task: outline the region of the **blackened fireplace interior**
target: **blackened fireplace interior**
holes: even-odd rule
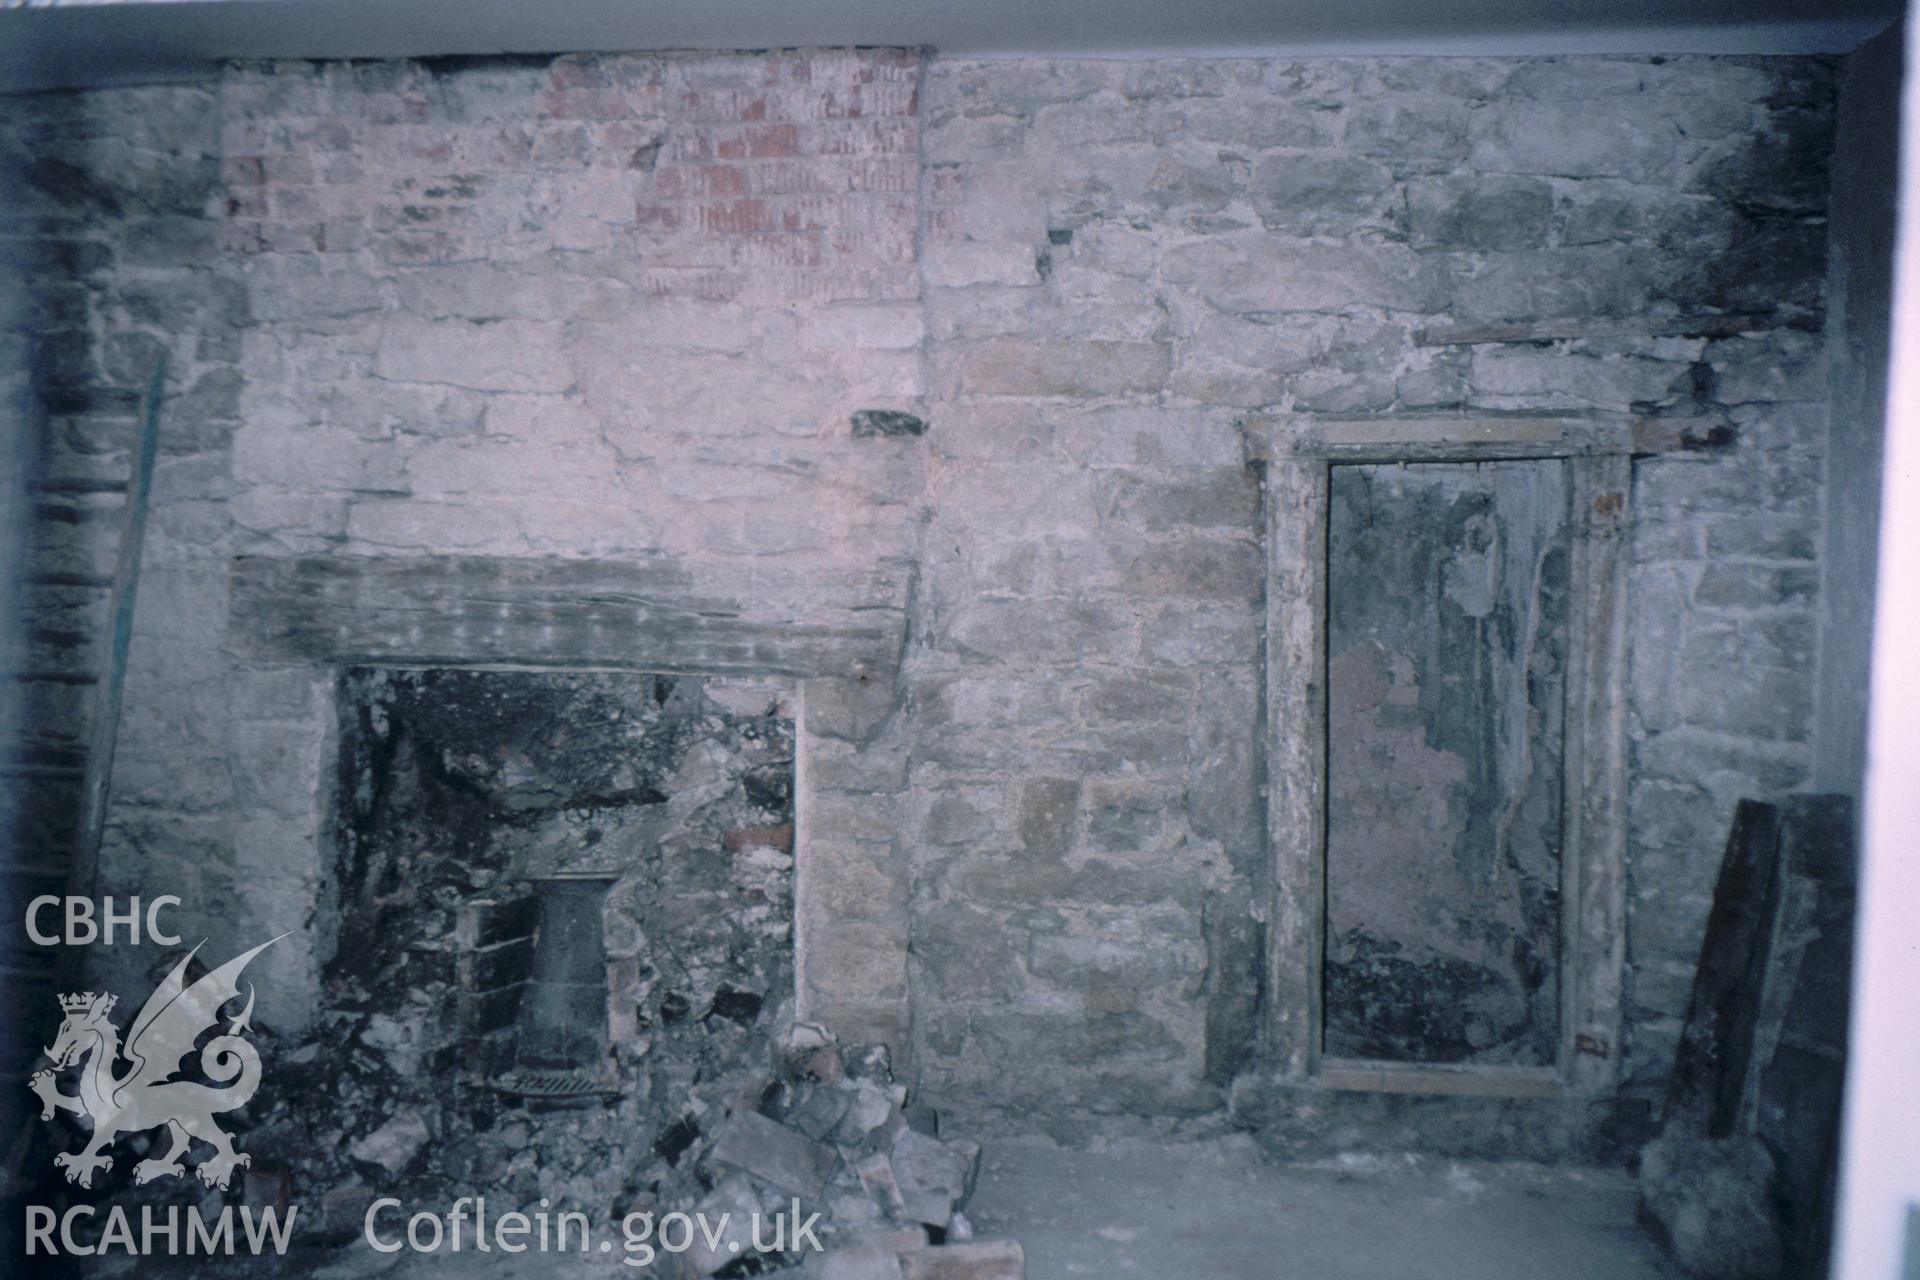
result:
[[[375,1087],[440,1111],[443,1125],[488,1124],[505,1108],[596,1104],[666,1094],[750,1050],[749,1026],[792,993],[794,726],[791,688],[775,682],[636,672],[360,667],[343,671],[339,687],[339,790],[335,903],[339,946],[326,969],[329,1015],[348,1031],[419,1044],[420,1078],[379,1080]]]

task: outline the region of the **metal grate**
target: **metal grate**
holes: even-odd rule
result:
[[[495,1082],[497,1087],[504,1091],[532,1098],[562,1099],[614,1094],[619,1091],[598,1076],[577,1072],[512,1071],[505,1074]]]

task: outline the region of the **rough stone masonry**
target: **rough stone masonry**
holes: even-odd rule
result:
[[[1630,592],[1630,981],[1623,1089],[1651,1096],[1666,1072],[1733,799],[1799,787],[1809,772],[1824,451],[1823,258],[1835,67],[1823,59],[1693,58],[966,61],[888,50],[234,65],[209,83],[19,98],[0,127],[1,237],[24,285],[6,341],[11,413],[56,477],[123,471],[136,385],[158,350],[173,370],[120,745],[103,889],[182,896],[183,931],[228,951],[297,929],[262,965],[261,1019],[296,1033],[315,1015],[335,939],[334,677],[355,660],[505,661],[799,680],[797,919],[801,1012],[894,1050],[902,1071],[961,1126],[1015,1118],[1065,1136],[1221,1111],[1227,1085],[1262,1066],[1261,498],[1235,426],[1248,411],[1614,411],[1712,416],[1735,428],[1731,449],[1636,463]],[[112,527],[76,498],[36,517],[36,565],[99,565]],[[35,643],[68,653],[98,634],[85,594],[53,584],[26,599]],[[1565,339],[1423,346],[1424,328],[1573,321]],[[71,689],[27,690],[34,751],[73,751]],[[262,579],[335,582],[326,628],[277,608]],[[1734,337],[1650,336],[1659,319],[1711,311],[1764,317]],[[489,586],[568,581],[559,571],[601,574],[586,605]],[[60,807],[44,794],[14,862],[31,873]],[[402,608],[416,570],[458,605]]]

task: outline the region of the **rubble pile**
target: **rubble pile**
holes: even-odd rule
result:
[[[655,1160],[641,1178],[648,1189],[629,1209],[662,1215],[677,1209],[734,1224],[715,1250],[697,1247],[682,1258],[682,1274],[732,1276],[776,1273],[798,1267],[806,1277],[827,1280],[1016,1280],[1025,1274],[1021,1248],[1011,1241],[977,1241],[964,1211],[980,1166],[979,1144],[941,1137],[934,1109],[914,1103],[906,1087],[895,1082],[884,1046],[841,1045],[823,1028],[798,1022],[773,1047],[768,1069],[696,1089],[654,1146]],[[756,1255],[744,1234],[753,1216],[797,1211],[804,1217],[818,1213],[811,1231],[822,1247]]]
[[[727,1214],[734,1228],[714,1248],[663,1254],[650,1273],[674,1280],[795,1272],[851,1280],[997,1280],[1022,1274],[1018,1246],[976,1243],[964,1211],[979,1161],[976,1145],[942,1139],[932,1110],[912,1103],[882,1047],[847,1044],[793,1016],[792,931],[794,725],[791,698],[761,682],[625,674],[365,670],[343,677],[338,952],[327,962],[321,1016],[297,1039],[281,1039],[264,1017],[254,1031],[266,1068],[254,1101],[231,1118],[238,1146],[253,1162],[226,1191],[172,1180],[113,1192],[143,1200],[192,1198],[209,1212],[224,1198],[299,1204],[302,1235],[323,1247],[356,1246],[374,1202],[392,1196],[417,1212],[484,1195],[491,1213],[579,1213],[599,1231],[619,1231],[632,1214]],[[788,1233],[751,1238],[754,1215]],[[555,937],[578,953],[547,965]]]
[[[381,1071],[335,1073],[314,1041],[279,1055],[284,1087],[238,1116],[238,1146],[255,1158],[226,1192],[184,1178],[135,1187],[117,1179],[109,1198],[126,1203],[192,1202],[211,1215],[225,1202],[299,1204],[304,1245],[359,1250],[367,1209],[382,1197],[397,1197],[413,1210],[446,1211],[462,1196],[484,1196],[493,1214],[580,1211],[598,1230],[617,1234],[630,1214],[648,1214],[655,1225],[676,1212],[728,1224],[711,1245],[696,1232],[690,1248],[620,1272],[646,1280],[787,1276],[795,1280],[1024,1280],[1024,1255],[1015,1241],[977,1239],[965,1211],[981,1163],[978,1143],[941,1136],[937,1114],[894,1080],[885,1047],[839,1043],[824,1027],[792,1022],[785,1004],[768,1018],[788,1031],[763,1037],[761,1062],[692,1083],[683,1092],[564,1106],[514,1100],[479,1124],[430,1126],[416,1111],[381,1112],[398,1085]],[[343,1047],[349,1060],[363,1056],[358,1043]],[[445,1116],[474,1116],[473,1108],[452,1108]]]

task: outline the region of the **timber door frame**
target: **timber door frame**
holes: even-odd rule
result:
[[[1333,1088],[1402,1092],[1544,1097],[1604,1093],[1616,1080],[1623,995],[1626,825],[1624,596],[1632,455],[1721,444],[1717,430],[1696,434],[1699,420],[1487,415],[1355,416],[1291,415],[1248,419],[1241,423],[1250,461],[1263,469],[1266,602],[1263,654],[1266,833],[1271,872],[1267,903],[1269,1015],[1264,1028],[1269,1068],[1281,1079]],[[1559,1047],[1551,1067],[1405,1064],[1330,1058],[1323,1054],[1326,894],[1328,511],[1331,467],[1337,464],[1562,460],[1569,480],[1570,613],[1562,794]]]

